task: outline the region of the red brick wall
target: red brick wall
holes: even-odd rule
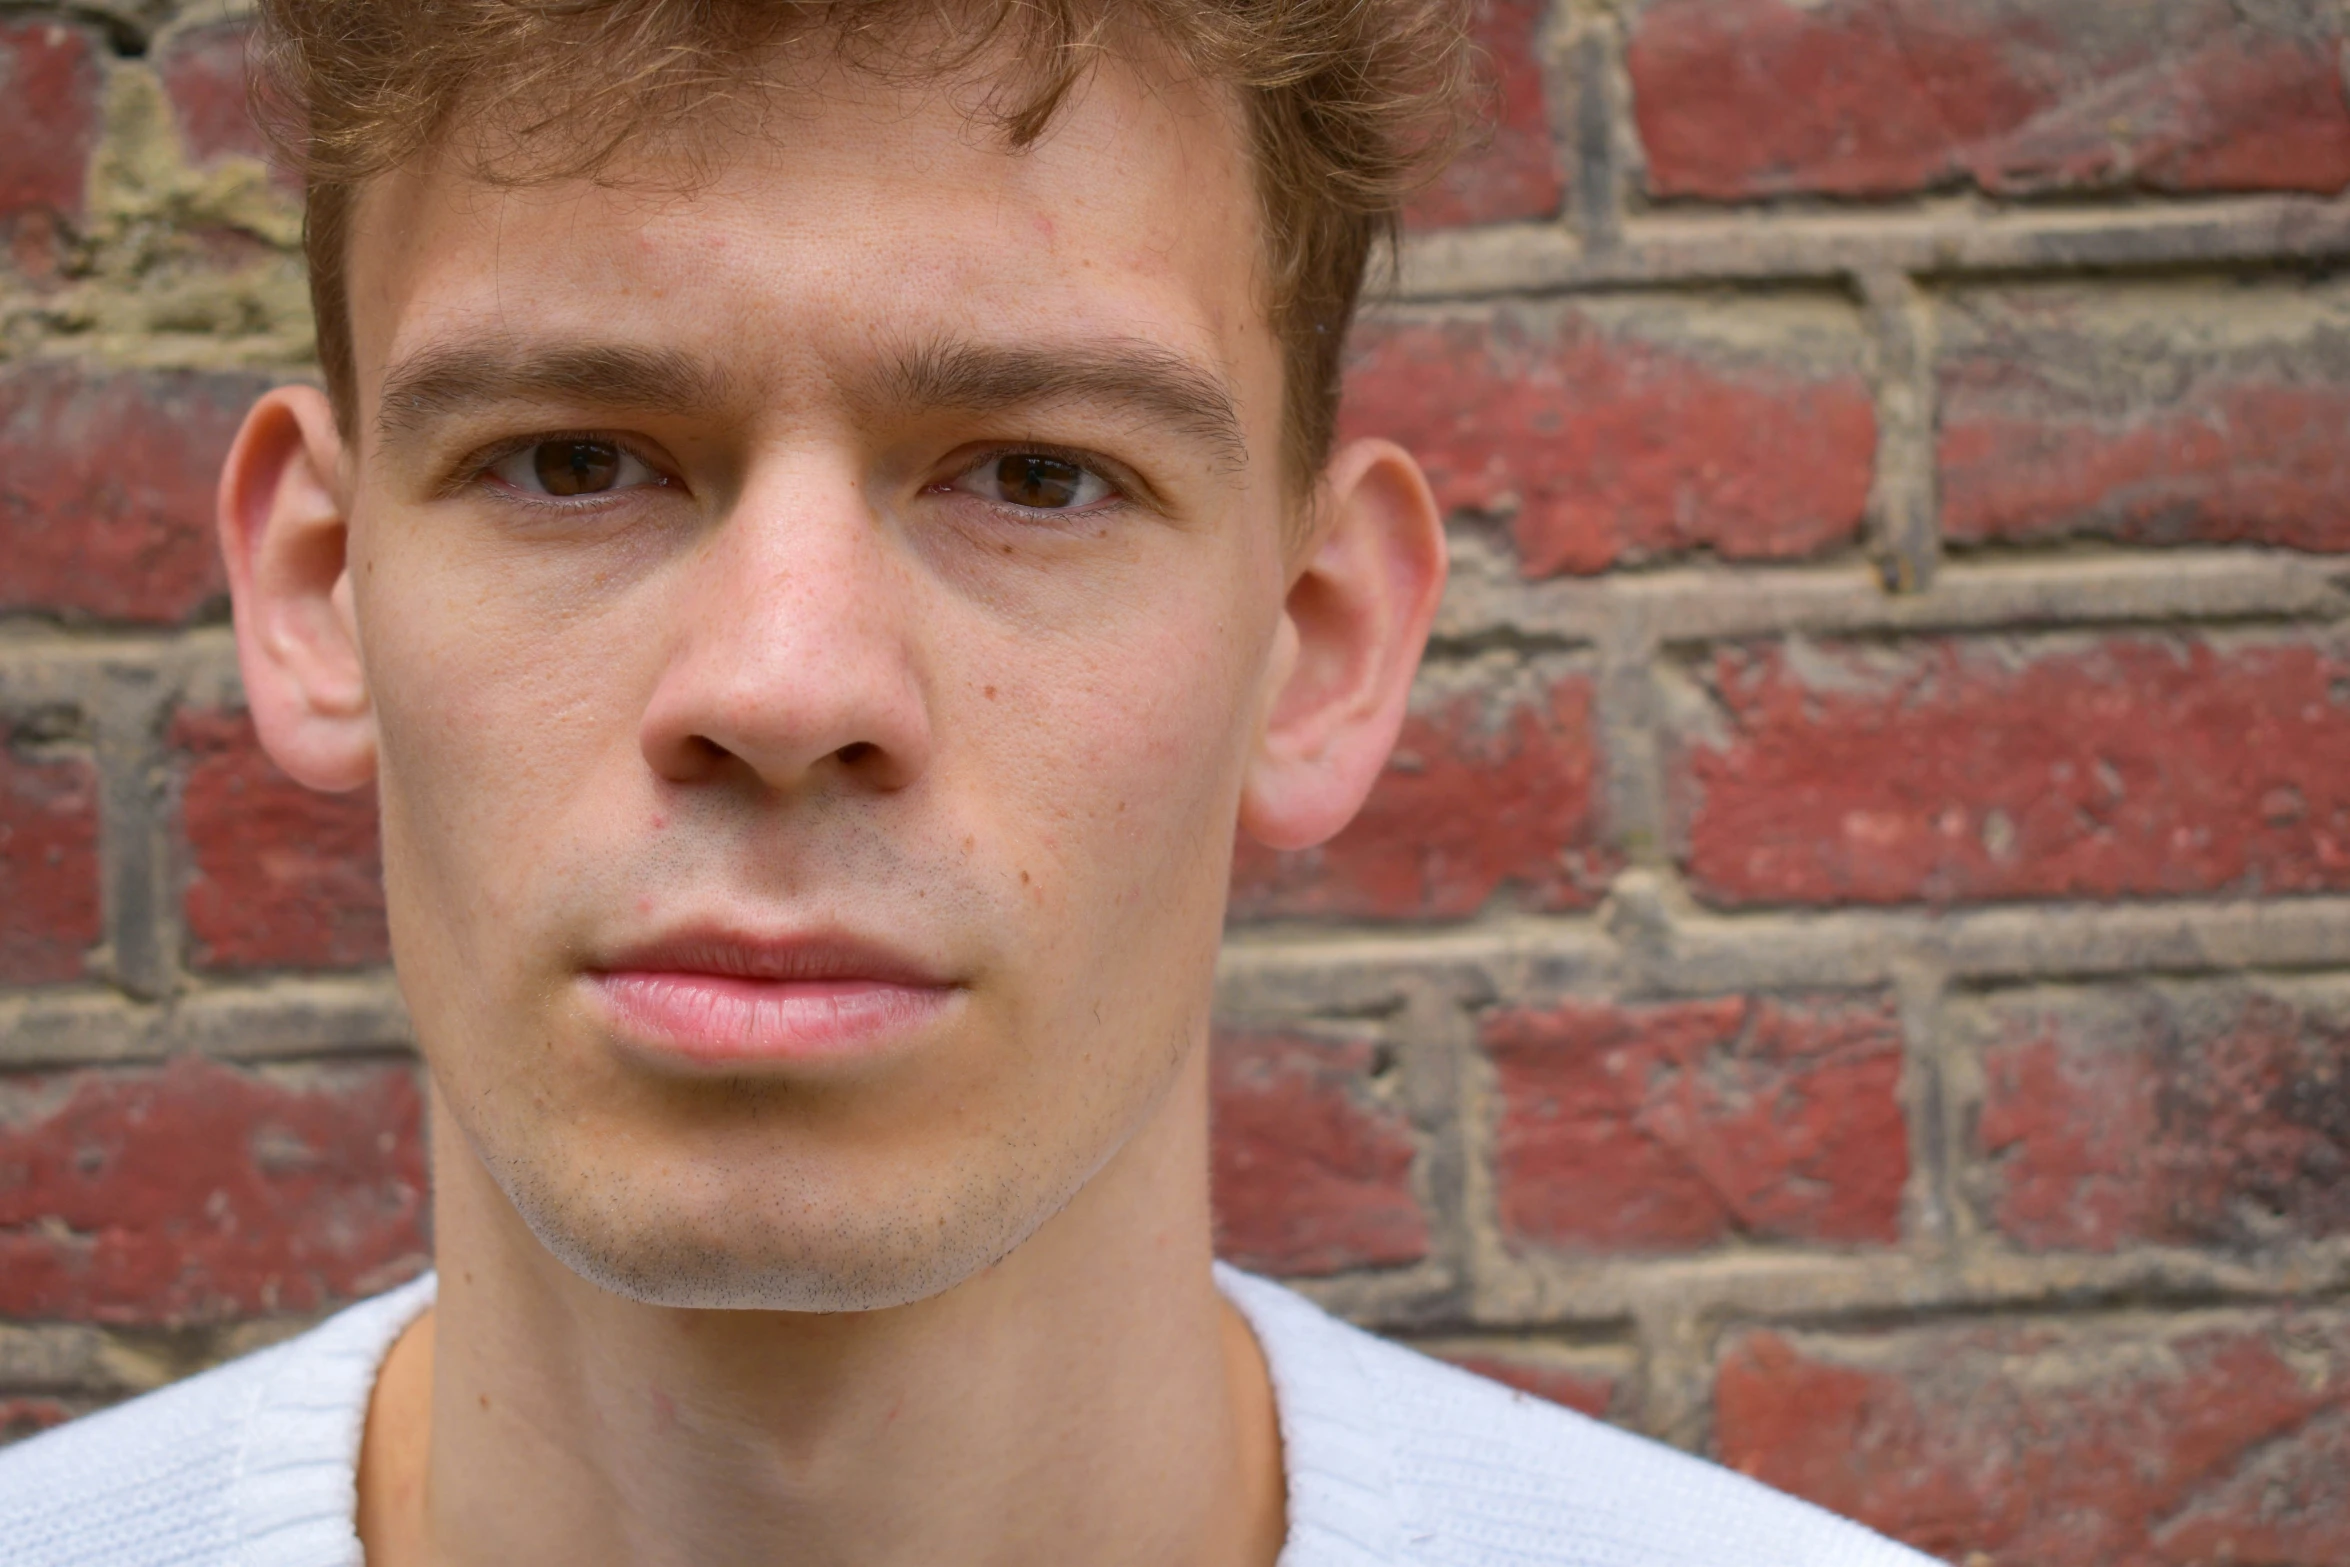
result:
[[[1401,749],[1361,822],[1318,852],[1240,857],[1215,1078],[1224,1247],[1356,1316],[1546,1396],[1706,1452],[1977,1567],[2350,1561],[2350,561],[2350,164],[2344,10],[2329,0],[1483,0],[1499,93],[1496,135],[1416,204],[1400,294],[1358,337],[1346,420],[1411,441],[1453,516],[1457,578]],[[206,534],[212,465],[253,389],[308,363],[293,207],[236,115],[234,29],[142,25],[160,7],[14,9],[0,23],[0,1429],[18,1434],[254,1345],[418,1267],[427,1251],[416,1078],[387,971],[368,802],[299,793],[252,749]]]

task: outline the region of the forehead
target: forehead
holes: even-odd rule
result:
[[[779,381],[836,378],[842,363],[910,339],[1150,340],[1198,362],[1238,388],[1252,431],[1267,376],[1278,390],[1277,352],[1264,315],[1263,246],[1242,117],[1227,93],[1106,59],[1031,146],[1015,149],[974,107],[984,89],[886,80],[831,63],[782,80],[755,128],[700,141],[689,153],[643,155],[587,179],[504,186],[478,178],[445,153],[371,183],[355,211],[346,271],[363,423],[387,365],[469,336],[525,334],[643,343],[705,359],[735,383],[773,394]]]

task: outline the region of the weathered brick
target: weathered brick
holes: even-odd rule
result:
[[[1975,1132],[1981,1164],[1971,1181],[1994,1228],[2024,1248],[2109,1250],[2132,1243],[2241,1248],[2350,1233],[2350,990],[2204,984],[2022,993],[1984,1002],[1966,1020],[1978,1046],[1984,1089]]]
[[[1733,559],[1788,559],[1852,542],[1865,514],[1877,439],[1873,402],[1857,366],[1859,339],[1846,315],[1758,301],[1732,308],[1688,305],[1663,314],[1596,301],[1573,309],[1504,311],[1489,318],[1388,320],[1367,326],[1354,346],[1342,420],[1349,432],[1397,438],[1422,459],[1444,509],[1507,516],[1524,570],[1531,576],[1584,573],[1700,549]]]
[[[1627,57],[1652,194],[1728,200],[1800,194],[1882,198],[1967,182],[1996,195],[2118,191],[2339,190],[2350,181],[2350,106],[2344,102],[2338,15],[2313,3],[2249,7],[2218,0],[2162,0],[2134,6],[2048,6],[1993,0],[1653,0],[1636,17]]]
[[[1595,1418],[1605,1418],[1621,1397],[1627,1380],[1622,1368],[1514,1344],[1504,1343],[1489,1345],[1429,1345],[1417,1346],[1463,1369]]]
[[[2241,639],[2208,642],[2125,634],[2093,642],[1935,639],[1889,646],[1778,644],[1720,651],[1706,676],[1714,711],[1682,736],[1676,797],[1687,870],[1703,898],[1731,905],[2280,893],[2350,886],[2350,661],[2332,643]]]
[[[73,1417],[76,1411],[61,1399],[37,1395],[0,1396],[0,1447],[18,1441],[60,1424]]]
[[[2350,416],[2350,290],[2273,283],[2219,288],[2206,284],[2126,289],[2064,285],[1959,296],[1943,314],[1937,466],[1943,534],[1956,544],[2096,536],[2142,544],[2252,542],[2321,550],[2350,550],[2350,459],[2339,436]]]
[[[100,133],[103,84],[100,47],[85,30],[39,19],[0,20],[0,230],[33,213],[77,218],[82,210],[86,168]]]
[[[1366,1041],[1317,1038],[1291,1033],[1220,1032],[1212,1047],[1213,1188],[1219,1253],[1245,1267],[1292,1277],[1409,1264],[1429,1254],[1428,1221],[1411,1188],[1414,1141],[1403,1113],[1373,1088],[1374,1047]]]
[[[1715,1386],[1718,1454],[1729,1464],[1949,1559],[1995,1567],[2169,1567],[2237,1562],[2283,1567],[2328,1567],[2350,1556],[2350,1324],[2339,1313],[2285,1312],[2107,1320],[2068,1324],[1953,1324],[1842,1338],[1761,1330],[1734,1336],[1721,1359]]]
[[[1540,38],[1549,0],[1480,0],[1476,8],[1476,38],[1483,51],[1490,101],[1486,106],[1485,139],[1455,161],[1408,208],[1405,222],[1416,229],[1553,217],[1560,211],[1567,187],[1567,173],[1545,98]]]
[[[1721,999],[1659,1003],[1573,1002],[1547,1009],[1508,1009],[1488,1018],[1481,1033],[1501,1091],[1495,1156],[1501,1226],[1514,1245],[1582,1251],[1678,1251],[1734,1239],[1838,1243],[1896,1240],[1909,1148],[1899,1099],[1903,1052],[1900,1025],[1888,999],[1872,995]]]
[[[1589,906],[1602,896],[1617,859],[1601,840],[1596,793],[1598,771],[1589,676],[1566,674],[1493,691],[1455,690],[1425,682],[1393,754],[1358,817],[1329,843],[1311,850],[1278,854],[1244,839],[1237,851],[1231,907],[1235,919],[1326,917],[1384,920],[1467,917],[1504,896],[1520,907],[1550,911]]]
[[[259,376],[185,371],[106,371],[50,361],[0,370],[0,552],[10,565],[0,576],[0,612],[27,611],[137,622],[180,623],[222,602],[226,583],[214,536],[214,496],[220,465],[249,405],[270,384]]]
[[[159,1067],[0,1079],[0,1207],[0,1315],[39,1319],[178,1324],[264,1312],[308,1311],[386,1287],[422,1267],[427,1253],[422,1106],[415,1070],[406,1063],[367,1063],[252,1072],[186,1056]]]
[[[249,26],[240,20],[201,26],[172,34],[153,54],[152,61],[171,103],[184,146],[192,159],[200,163],[231,155],[268,159],[272,150],[250,112],[245,78]]]
[[[84,972],[86,951],[102,936],[97,772],[87,759],[79,756],[43,755],[0,744],[0,983],[33,983],[74,979]]]
[[[262,752],[248,716],[240,712],[182,712],[173,723],[170,742],[182,753],[181,821],[190,873],[183,904],[194,966],[210,969],[331,968],[380,963],[388,951],[374,791],[327,796],[303,788],[281,773]]]

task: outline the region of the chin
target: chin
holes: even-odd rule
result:
[[[691,1193],[659,1189],[612,1170],[564,1189],[494,1171],[514,1208],[543,1247],[580,1278],[640,1304],[677,1308],[831,1313],[879,1310],[912,1304],[946,1292],[1001,1261],[1065,1204],[1077,1182],[1039,1192],[1018,1179],[940,1183],[941,1196],[925,1202],[900,1189],[886,1207],[820,1192],[815,1182],[778,1176],[758,1189]]]

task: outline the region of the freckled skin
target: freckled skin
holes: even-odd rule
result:
[[[378,783],[394,958],[433,1081],[439,1304],[387,1361],[368,1426],[360,1515],[371,1563],[771,1561],[779,1538],[804,1562],[1270,1561],[1280,1542],[1279,1448],[1261,1359],[1209,1282],[1204,1045],[1236,822],[1276,848],[1319,842],[1353,814],[1392,741],[1442,579],[1442,529],[1416,466],[1381,442],[1334,455],[1303,547],[1281,476],[1282,368],[1262,311],[1254,192],[1237,111],[1217,94],[1109,62],[1034,149],[1008,154],[938,92],[832,73],[700,172],[650,163],[601,186],[492,187],[439,158],[385,176],[359,203],[350,274],[359,400],[346,449],[314,392],[265,397],[232,455],[221,502],[248,693],[273,756],[317,787]],[[953,981],[951,1000],[871,1051],[696,1077],[657,1070],[622,1046],[587,977],[601,956],[700,921],[754,930],[837,928],[885,942]],[[1142,340],[1200,367],[1229,391],[1245,461],[1173,422],[1085,399],[1005,410],[901,409],[873,396],[875,368],[908,342],[973,340],[1037,348]],[[518,335],[660,349],[710,369],[707,406],[607,407],[582,392],[468,411],[386,439],[383,382],[425,351]],[[1126,477],[1117,502],[1057,519],[986,502],[959,478],[999,445],[1028,442]],[[516,500],[501,455],[585,432],[611,449],[512,472],[649,476],[571,510]]]

